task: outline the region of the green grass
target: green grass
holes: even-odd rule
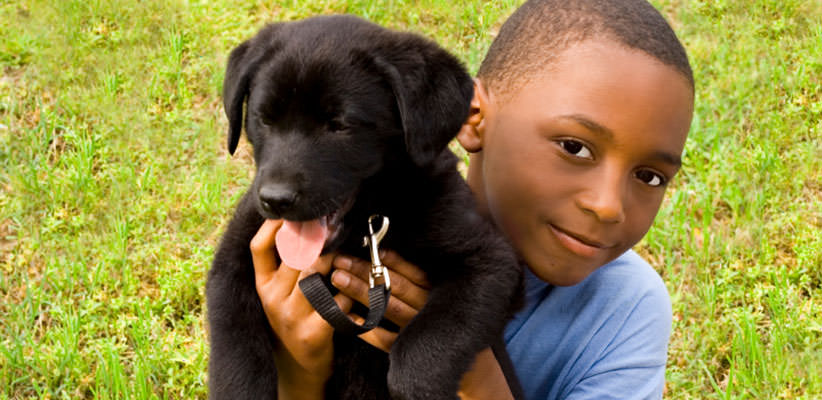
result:
[[[0,1],[0,399],[102,398],[169,399],[204,398],[208,347],[204,319],[204,280],[217,240],[233,206],[250,181],[251,160],[245,147],[231,160],[224,149],[225,122],[219,94],[227,52],[267,21],[295,19],[318,13],[350,12],[398,29],[409,29],[431,36],[459,55],[475,71],[497,27],[520,1],[337,1],[329,0],[265,2],[122,0]],[[696,114],[681,175],[676,179],[652,231],[638,247],[665,278],[674,303],[674,331],[670,346],[666,397],[723,399],[822,398],[822,6],[814,0],[659,0],[654,3],[667,16],[689,50],[697,80]]]

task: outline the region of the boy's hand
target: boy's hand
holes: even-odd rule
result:
[[[406,261],[393,251],[382,251],[380,256],[383,263],[388,267],[391,284],[391,292],[384,317],[403,329],[426,303],[430,286],[423,271]],[[333,265],[336,269],[332,275],[332,284],[339,289],[341,293],[363,304],[368,304],[368,277],[371,266],[370,262],[347,256],[337,256],[334,260]],[[397,334],[379,327],[358,336],[368,343],[388,353],[396,338]],[[351,319],[360,325],[364,319],[358,315],[350,314]]]
[[[403,329],[426,303],[430,286],[423,271],[400,257],[396,252],[385,251],[380,253],[382,262],[388,267],[391,281],[391,294],[386,311],[385,317]],[[460,385],[460,399],[513,399],[502,371],[491,349],[487,348],[478,354],[472,368],[464,375]],[[363,304],[368,304],[368,275],[372,263],[347,256],[337,256],[332,263],[336,269],[332,275],[332,283],[344,294]],[[397,334],[379,327],[359,336],[366,342],[388,353],[396,338]],[[350,317],[357,323],[363,323],[363,317],[351,314]]]
[[[278,389],[281,399],[306,398],[323,398],[323,386],[331,374],[333,351],[332,328],[310,305],[299,288],[297,282],[315,271],[326,274],[330,271],[333,253],[320,257],[308,271],[298,271],[280,263],[275,248],[275,235],[282,225],[282,220],[266,220],[250,243],[255,273],[256,288],[269,323],[279,339],[275,347],[274,357],[278,373]],[[335,298],[342,311],[348,312],[353,304],[351,299],[339,293]]]

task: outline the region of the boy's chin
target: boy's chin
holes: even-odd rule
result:
[[[532,272],[542,280],[556,286],[573,286],[585,280],[596,268],[592,270],[579,273],[557,273],[553,274],[547,271],[544,275],[541,275],[540,271],[536,271],[532,268]]]
[[[582,282],[596,270],[619,256],[618,254],[606,259],[595,259],[581,260],[576,257],[546,256],[547,261],[537,262],[529,262],[525,260],[533,274],[542,280],[556,286],[573,286]]]

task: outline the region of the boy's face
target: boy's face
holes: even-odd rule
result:
[[[637,243],[649,229],[661,203],[667,183],[677,173],[692,114],[693,98],[689,83],[678,71],[643,53],[606,40],[585,41],[569,48],[542,74],[500,103],[478,82],[472,113],[458,137],[465,148],[472,153],[468,181],[477,196],[481,208],[506,234],[534,273],[542,279],[556,285],[572,285],[581,281],[597,268],[614,259]]]

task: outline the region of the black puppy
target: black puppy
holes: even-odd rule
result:
[[[386,399],[441,399],[455,399],[460,379],[480,350],[500,341],[504,325],[517,305],[522,270],[510,245],[477,213],[471,192],[456,170],[456,157],[446,148],[467,116],[473,85],[470,77],[455,58],[430,41],[412,34],[391,31],[352,16],[326,16],[270,25],[231,52],[224,82],[224,104],[229,123],[228,151],[235,151],[243,125],[254,150],[256,177],[248,193],[242,198],[221,242],[208,278],[207,295],[211,342],[209,383],[212,399],[270,399],[276,397],[276,372],[272,355],[275,338],[257,297],[249,243],[265,218],[285,219],[292,229],[290,241],[303,241],[299,248],[316,247],[317,239],[299,238],[300,227],[309,227],[321,236],[319,249],[369,258],[362,244],[370,214],[388,216],[391,227],[382,243],[425,271],[432,286],[427,304],[400,333],[388,355],[355,337],[334,333],[334,374],[325,388],[328,399]],[[281,255],[295,249],[278,249]]]

